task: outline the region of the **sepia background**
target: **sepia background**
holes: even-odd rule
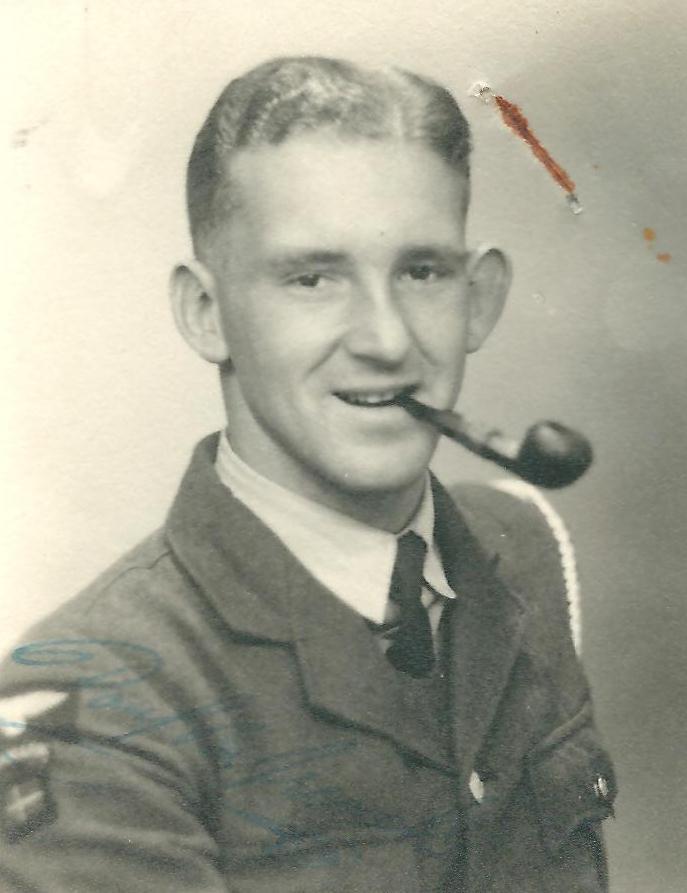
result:
[[[518,435],[536,418],[557,418],[589,434],[598,458],[581,483],[552,497],[577,545],[583,590],[584,656],[595,694],[599,723],[617,762],[621,790],[615,822],[607,822],[613,889],[619,893],[677,893],[685,888],[687,779],[687,614],[684,579],[687,572],[687,214],[686,99],[687,9],[682,1],[583,0],[560,5],[542,0],[325,0],[92,0],[5,0],[0,6],[3,34],[3,200],[2,449],[2,608],[0,642],[6,648],[28,624],[82,586],[124,550],[161,522],[195,440],[223,423],[214,371],[191,355],[173,329],[165,295],[170,265],[188,254],[182,188],[184,165],[194,133],[225,81],[265,57],[287,53],[321,53],[414,68],[451,86],[475,129],[474,197],[469,230],[472,241],[492,241],[509,250],[516,270],[510,305],[497,333],[471,364],[460,407],[472,416]],[[484,81],[522,107],[542,142],[575,180],[584,212],[573,216],[561,191],[491,107],[468,95],[474,81]],[[435,463],[444,480],[493,477],[494,470],[447,443]]]

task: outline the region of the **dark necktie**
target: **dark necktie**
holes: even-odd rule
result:
[[[396,559],[392,574],[389,598],[399,606],[399,626],[385,655],[396,669],[417,678],[430,675],[434,664],[434,654],[432,633],[427,610],[422,603],[423,569],[427,546],[424,540],[410,530],[398,539]]]

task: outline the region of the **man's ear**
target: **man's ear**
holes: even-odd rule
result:
[[[175,266],[170,279],[170,296],[174,317],[178,330],[190,346],[202,357],[211,363],[224,364],[229,358],[229,351],[223,332],[215,282],[213,275],[202,263],[195,259]]]
[[[496,324],[503,310],[511,279],[511,265],[507,256],[499,249],[490,246],[478,249],[472,254],[468,266],[468,296],[470,312],[468,327],[467,348],[468,352],[473,352],[479,349]]]

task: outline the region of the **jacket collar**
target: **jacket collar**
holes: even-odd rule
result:
[[[203,439],[196,447],[168,516],[165,531],[169,543],[175,555],[233,632],[252,638],[275,641],[289,641],[291,637],[289,624],[278,595],[289,564],[294,561],[279,539],[221,484],[214,467],[219,434],[213,434]]]
[[[214,434],[199,443],[168,518],[166,532],[175,555],[235,633],[253,638],[293,644],[299,665],[305,694],[310,707],[342,722],[369,729],[451,772],[456,768],[442,744],[438,718],[413,685],[406,684],[384,657],[365,621],[317,582],[284,546],[282,542],[220,483],[213,466],[218,436]],[[447,492],[433,479],[436,515],[435,532],[448,580],[458,597],[451,623],[453,726],[459,765],[469,767],[490,724],[518,650],[522,613],[518,602],[493,571],[493,561],[485,555]],[[417,721],[407,724],[409,698]]]

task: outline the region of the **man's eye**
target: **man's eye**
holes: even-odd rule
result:
[[[297,276],[290,280],[290,284],[309,289],[315,289],[323,282],[323,278],[322,274],[316,273],[306,273]]]
[[[405,271],[404,275],[413,281],[422,282],[433,282],[442,277],[442,271],[432,264],[417,264],[411,266]]]

